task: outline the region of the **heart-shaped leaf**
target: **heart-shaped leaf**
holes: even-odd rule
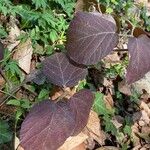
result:
[[[87,65],[95,64],[97,63],[103,58],[111,52],[117,44],[118,40],[118,35],[116,32],[116,25],[115,21],[112,17],[108,15],[104,15],[96,12],[92,13],[82,12],[78,12],[73,19],[70,24],[67,36],[67,43],[66,47],[68,56],[77,63]]]
[[[61,86],[67,87],[71,87],[77,84],[79,81],[80,80],[84,79],[87,74],[87,69],[80,68],[71,64],[65,54],[61,53],[57,53],[47,58],[43,63],[43,73],[47,78],[49,81],[56,85]]]
[[[20,138],[21,140],[21,144],[25,150],[45,150],[49,149],[51,150],[55,150],[64,143],[68,136],[69,137],[72,132],[72,128],[75,123],[73,114],[71,114],[71,111],[68,103],[64,102],[55,103],[49,100],[45,100],[38,104],[33,107],[30,112],[26,119],[24,121],[21,128]]]
[[[33,107],[28,115],[25,119],[23,123],[22,123],[20,135],[21,145],[25,150],[55,150],[59,148],[65,141],[69,136],[74,135],[80,132],[84,127],[87,123],[88,117],[93,100],[93,95],[90,90],[81,90],[73,96],[70,100],[66,101],[67,100],[56,102],[58,103],[48,100],[43,101]]]
[[[94,97],[92,93],[88,90],[81,90],[81,91],[75,94],[71,97],[69,103],[70,101],[70,106],[72,109],[74,113],[75,118],[75,122],[76,122],[74,126],[73,135],[76,135],[81,132],[82,129],[86,126],[88,119],[87,115],[88,117],[90,112],[90,111],[93,101]]]
[[[145,35],[141,35],[137,38],[133,37],[129,39],[128,45],[129,55],[130,53],[130,58],[129,65],[127,69],[126,79],[129,84],[130,84],[138,80],[143,77],[149,70],[150,72],[150,61],[149,63],[150,57],[150,38],[149,38]]]
[[[2,43],[0,41],[0,60],[2,60],[4,55],[4,47]]]

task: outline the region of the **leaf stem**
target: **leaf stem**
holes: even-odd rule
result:
[[[24,80],[21,84],[13,88],[8,95],[3,96],[0,100],[0,108],[10,97],[14,97],[13,94],[15,94],[26,82],[26,80]]]

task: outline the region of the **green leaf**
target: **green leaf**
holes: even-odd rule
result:
[[[51,55],[53,53],[54,49],[54,47],[50,45],[46,46],[45,50],[46,48],[46,53],[47,55]]]
[[[22,110],[24,109],[18,108],[16,112],[15,118],[16,122],[17,123],[24,111]]]
[[[3,38],[7,37],[7,32],[6,32],[4,27],[1,25],[0,26],[0,37]]]
[[[8,101],[7,104],[10,105],[16,106],[20,106],[20,101],[16,99],[12,99]]]
[[[110,14],[111,13],[113,12],[113,9],[109,7],[106,9],[106,12]]]
[[[49,91],[46,89],[42,89],[39,94],[38,97],[38,99],[42,99],[50,97],[49,96]]]
[[[84,89],[86,84],[86,80],[85,79],[81,81],[80,80],[77,88],[78,92],[79,91],[82,89]]]
[[[56,31],[54,30],[53,29],[50,33],[50,38],[53,43],[58,39],[58,35]]]
[[[127,125],[125,125],[125,127],[123,129],[124,133],[129,135],[130,136],[132,132],[131,126]]]
[[[21,103],[20,107],[24,108],[27,109],[25,108],[29,109],[31,106],[31,104],[29,100],[27,99],[21,99],[20,102]]]
[[[47,0],[32,0],[32,3],[35,4],[36,8],[37,9],[41,7],[46,8],[47,4]]]
[[[7,104],[9,105],[18,106],[22,108],[26,108],[24,109],[29,108],[31,107],[30,101],[29,103],[29,100],[25,99],[24,99],[12,99],[8,101]]]
[[[12,134],[9,130],[9,128],[8,123],[2,120],[0,120],[0,144],[1,144],[11,141],[12,138]]]
[[[118,2],[115,0],[111,0],[111,1],[113,4],[118,5]]]
[[[10,71],[11,75],[14,76],[16,75],[20,78],[21,82],[24,78],[19,67],[17,62],[13,60],[10,61],[6,64],[5,69],[6,71]]]
[[[112,114],[112,110],[111,112],[110,110],[106,108],[106,105],[104,101],[104,95],[102,93],[98,92],[95,93],[95,98],[93,106],[93,110],[99,115],[103,115]]]
[[[110,132],[114,135],[117,135],[117,129],[113,123],[111,122],[111,118],[108,116],[104,116],[103,119],[104,119],[105,129],[106,132]]]

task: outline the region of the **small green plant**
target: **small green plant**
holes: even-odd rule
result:
[[[0,120],[0,146],[1,148],[1,144],[9,142],[12,140],[12,132],[10,130],[8,123],[6,121]]]

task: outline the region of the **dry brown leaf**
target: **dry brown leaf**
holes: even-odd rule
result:
[[[74,148],[71,150],[86,150],[85,144],[83,143]]]
[[[142,146],[140,142],[141,140],[142,139],[143,139],[148,142],[149,142],[150,137],[149,136],[149,132],[150,132],[149,128],[150,122],[150,115],[149,117],[150,110],[149,106],[145,102],[141,101],[140,105],[141,111],[134,113],[133,117],[132,117],[134,122],[135,122],[133,126],[132,127],[132,134],[133,140],[134,150],[137,150],[143,148],[143,144]]]
[[[110,54],[105,57],[104,59],[106,63],[112,63],[110,64],[120,62],[120,58],[118,54],[118,52],[114,52]]]
[[[150,1],[148,0],[135,0],[135,2],[140,3],[144,3],[142,4],[149,5],[150,3]]]
[[[2,87],[5,83],[5,82],[4,78],[0,75],[0,87]]]
[[[118,90],[122,93],[126,95],[131,96],[132,95],[131,90],[131,86],[126,84],[126,81],[124,80],[118,83]]]
[[[8,36],[7,39],[9,42],[9,44],[7,46],[8,50],[11,51],[20,43],[20,40],[17,40],[17,38],[20,34],[21,32],[16,23],[16,18],[15,18],[12,16],[10,16],[10,22],[9,23],[10,27],[10,31]]]
[[[143,94],[143,90],[145,90],[149,95],[150,93],[150,83],[149,85],[150,81],[150,72],[149,72],[144,75],[146,76],[132,84],[132,86],[135,90],[136,91],[140,94]]]
[[[63,98],[67,98],[68,99],[76,93],[76,89],[74,87],[73,89],[66,87],[68,88],[63,89],[57,86],[54,86],[54,87],[51,92],[50,96],[52,100],[55,100]]]
[[[141,131],[142,133],[146,133],[150,135],[150,127],[149,126],[146,126],[142,127]]]
[[[14,54],[13,59],[17,60],[19,64],[19,67],[22,69],[28,74],[30,73],[30,68],[32,56],[33,51],[32,44],[30,39],[29,39],[24,43],[20,43],[16,49]]]
[[[90,137],[84,142],[86,146],[86,149],[91,150],[95,149],[94,148],[96,143],[95,142],[93,138],[91,137]]]
[[[97,1],[96,0],[77,0],[77,2],[76,1],[75,12],[78,12],[78,11],[89,11],[89,10],[92,6],[95,7],[95,9],[97,9],[98,10],[98,7],[97,7]],[[94,9],[94,8],[93,8]]]
[[[133,144],[135,148],[136,146],[140,145],[140,140],[138,136],[137,137],[137,133],[139,133],[139,128],[137,127],[139,127],[137,123],[136,121],[132,127],[131,126],[132,132],[132,136],[134,141]]]
[[[114,102],[111,94],[109,92],[108,94],[104,96],[104,98],[107,109],[112,109],[114,105]]]
[[[147,32],[141,28],[140,27],[136,27],[134,30],[133,34],[135,37],[139,37],[140,35],[145,34],[148,36],[149,36],[149,32]]]
[[[88,137],[88,136],[81,132],[81,133],[76,136],[72,137],[69,137],[65,142],[58,150],[71,150],[84,142]]]
[[[135,150],[139,150],[141,148],[141,144],[136,146],[132,149]]]
[[[52,100],[55,100],[61,96],[64,92],[65,91],[61,90],[63,89],[57,86],[53,86],[55,87],[51,90],[50,96]]]
[[[135,112],[132,117],[133,122],[135,122],[139,120],[140,120],[141,116],[142,115],[140,111],[136,112]]]
[[[148,0],[135,0],[136,3],[140,3],[144,4],[145,7],[146,5],[148,12],[147,10],[147,15],[150,16],[150,1]]]
[[[117,129],[121,127],[122,125],[123,127],[123,122],[124,120],[121,116],[117,115],[113,117],[112,122],[115,126]]]
[[[149,107],[145,102],[141,101],[140,108],[144,110],[147,114],[149,117],[150,119],[150,108]]]
[[[150,117],[148,116],[148,113],[144,110],[141,111],[142,115],[140,119],[141,121],[144,121],[144,123],[143,124],[145,125],[145,124],[150,124]],[[146,123],[144,124],[144,123]]]
[[[20,144],[16,150],[25,150],[20,146]]]
[[[89,117],[89,119],[86,127],[84,131],[82,131],[90,137],[97,141],[100,145],[103,145],[106,138],[103,132],[102,130],[101,132],[100,123],[100,119],[98,117],[97,113],[91,110]]]

